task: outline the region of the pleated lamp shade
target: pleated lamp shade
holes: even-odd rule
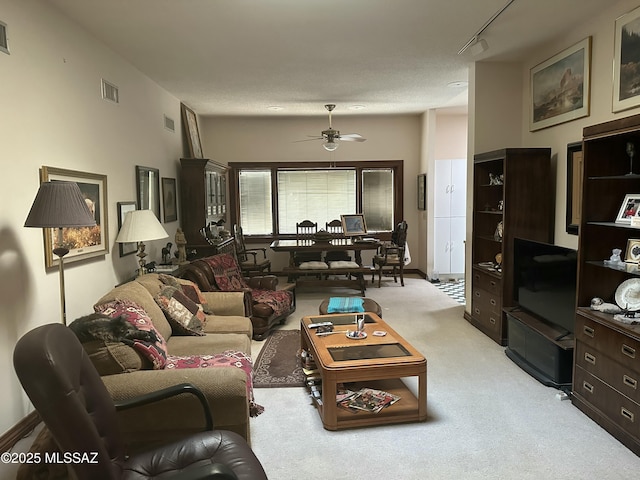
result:
[[[87,205],[80,189],[76,182],[57,181],[53,182],[42,182],[24,225],[26,227],[53,228],[80,227],[95,226],[96,222]]]
[[[122,226],[115,241],[118,243],[141,242],[166,238],[169,236],[158,220],[154,213],[150,210],[135,210],[127,213]]]

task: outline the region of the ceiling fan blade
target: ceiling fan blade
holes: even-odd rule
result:
[[[314,137],[306,139],[294,141],[291,143],[296,143],[309,141],[320,140],[321,140],[325,137],[319,136],[314,136]]]
[[[366,141],[366,138],[365,138],[360,135],[356,133],[352,133],[354,134],[340,134],[339,139],[341,141],[349,141],[362,142]]]

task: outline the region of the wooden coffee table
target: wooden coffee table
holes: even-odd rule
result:
[[[312,355],[322,381],[322,392],[321,401],[316,404],[325,429],[334,430],[356,427],[426,420],[427,388],[426,378],[427,361],[419,352],[395,331],[375,313],[368,312],[365,327],[366,339],[351,339],[346,336],[346,331],[355,329],[355,314],[330,314],[304,317],[301,321],[301,346]],[[364,411],[353,413],[337,406],[336,398],[337,384],[355,382],[351,389],[356,390],[363,387],[369,387],[401,396],[400,400],[376,413]],[[323,336],[317,335],[315,329],[309,329],[308,324],[329,321],[334,322],[334,330],[339,333]],[[401,379],[408,377],[418,377],[418,392],[417,398]],[[386,336],[374,336],[373,331],[386,331]]]

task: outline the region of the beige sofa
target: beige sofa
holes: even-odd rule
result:
[[[214,314],[206,317],[205,336],[178,336],[173,334],[171,326],[154,298],[165,285],[161,282],[158,274],[147,274],[132,281],[116,287],[97,301],[96,306],[115,300],[133,301],[142,307],[150,317],[155,327],[166,340],[168,355],[204,355],[219,354],[229,349],[251,354],[252,323],[245,315],[244,296],[243,292],[202,292]],[[115,401],[125,399],[184,382],[192,383],[202,390],[209,402],[216,428],[234,431],[249,441],[249,400],[247,392],[247,376],[242,369],[229,366],[220,367],[152,370],[147,369],[103,376],[104,383]],[[198,403],[193,397],[184,395],[146,407],[120,412],[119,416],[127,442],[132,449],[164,443],[202,429],[204,418]]]

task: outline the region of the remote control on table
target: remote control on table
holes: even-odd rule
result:
[[[308,328],[312,329],[317,328],[323,326],[331,326],[333,325],[332,322],[321,322],[317,323],[312,323],[308,325]]]

